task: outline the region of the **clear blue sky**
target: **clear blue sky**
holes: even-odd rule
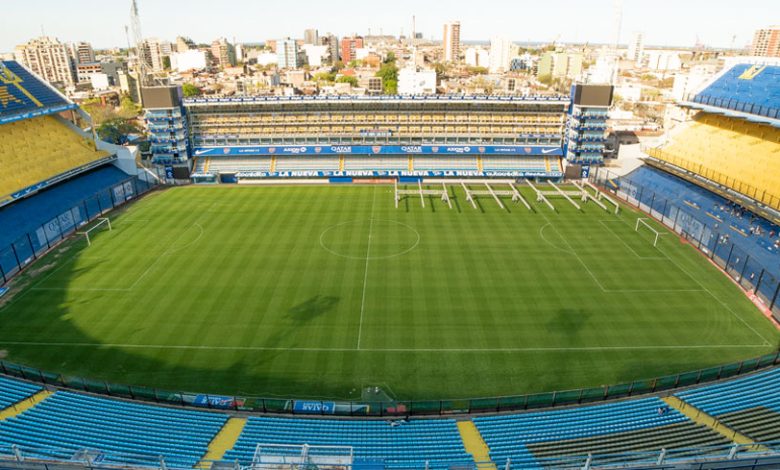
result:
[[[284,36],[302,37],[304,29],[312,27],[322,32],[331,31],[340,36],[356,32],[362,34],[383,32],[389,34],[410,33],[412,14],[417,16],[417,30],[427,38],[441,38],[442,23],[453,18],[462,21],[462,40],[488,39],[492,35],[502,35],[517,41],[553,41],[559,34],[561,41],[609,43],[613,36],[613,0],[393,0],[386,2],[353,0],[139,0],[144,36],[173,40],[178,35],[188,36],[199,42],[209,42],[221,35],[242,42],[257,42]],[[624,13],[622,42],[626,42],[634,31],[644,31],[647,44],[692,46],[697,37],[706,45],[728,47],[734,42],[738,46],[749,44],[755,29],[780,22],[780,0],[624,0]],[[11,51],[15,45],[40,34],[41,30],[64,41],[87,40],[97,47],[126,46],[124,26],[129,24],[129,0],[2,0],[3,5],[0,20],[0,51]]]

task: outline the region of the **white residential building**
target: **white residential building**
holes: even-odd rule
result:
[[[432,70],[419,71],[413,68],[406,68],[399,71],[398,80],[398,93],[402,95],[415,95],[436,94],[436,72]]]
[[[206,55],[203,51],[192,49],[181,52],[175,53],[171,55],[171,68],[179,72],[194,70],[201,70],[207,67]]]
[[[490,66],[489,68],[491,73],[502,73],[510,70],[513,45],[509,39],[498,37],[491,38],[490,55]]]

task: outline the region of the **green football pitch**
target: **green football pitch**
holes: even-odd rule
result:
[[[93,230],[90,246],[79,235],[40,260],[15,281],[0,310],[0,349],[7,360],[67,375],[175,390],[277,397],[359,399],[364,388],[377,387],[398,400],[481,397],[597,386],[685,371],[758,356],[776,349],[780,335],[738,288],[699,253],[665,228],[656,248],[650,229],[633,230],[638,213],[625,208],[619,216],[587,203],[581,213],[562,198],[553,201],[557,211],[535,202],[533,211],[505,199],[506,211],[487,195],[473,209],[460,188],[451,188],[453,209],[431,196],[423,209],[417,196],[404,199],[396,210],[391,186],[188,187],[158,191],[110,216],[113,230]]]

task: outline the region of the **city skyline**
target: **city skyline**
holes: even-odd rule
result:
[[[596,0],[585,5],[567,0],[551,0],[542,4],[523,2],[507,5],[494,1],[495,8],[486,8],[485,4],[454,0],[444,12],[434,4],[423,4],[402,0],[380,12],[360,12],[351,1],[325,3],[302,0],[294,4],[274,5],[273,14],[267,14],[268,9],[246,0],[235,0],[230,9],[216,10],[205,0],[192,0],[184,6],[158,0],[142,0],[139,6],[144,36],[171,40],[182,34],[199,42],[210,43],[214,38],[223,37],[243,43],[255,43],[278,37],[302,38],[305,29],[312,28],[342,36],[358,34],[410,35],[412,27],[412,15],[416,16],[417,31],[425,38],[440,41],[443,23],[455,20],[462,22],[462,41],[486,41],[497,34],[517,42],[538,42],[613,43],[614,37],[613,0]],[[643,31],[646,45],[692,47],[697,41],[711,47],[743,47],[750,44],[754,30],[768,26],[766,14],[775,3],[771,0],[756,0],[747,5],[722,0],[681,2],[659,0],[652,6],[633,0],[624,0],[621,44],[626,45],[634,31]],[[15,46],[43,33],[66,42],[88,41],[98,48],[127,47],[124,27],[129,24],[130,0],[100,3],[95,0],[74,0],[65,4],[51,0],[40,0],[35,3],[37,21],[15,21],[6,26],[0,38],[0,52],[12,52]],[[5,6],[8,18],[29,18],[30,3],[15,3]],[[176,27],[169,26],[172,17],[176,17]],[[336,14],[348,9],[350,15]],[[281,16],[289,21],[278,21]]]

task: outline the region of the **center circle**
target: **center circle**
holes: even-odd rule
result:
[[[333,255],[349,259],[372,260],[393,258],[407,254],[416,248],[420,241],[420,234],[412,227],[401,222],[383,219],[359,219],[345,222],[328,227],[320,234],[319,241],[321,247]]]

